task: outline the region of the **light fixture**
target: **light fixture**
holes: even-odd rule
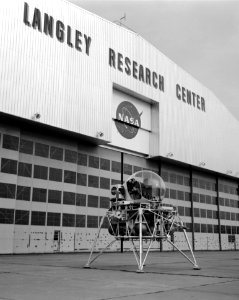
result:
[[[173,157],[173,153],[171,152],[170,152],[165,156],[168,157]]]
[[[200,162],[199,165],[201,167],[203,167],[207,164],[204,162]]]
[[[41,114],[37,112],[38,113],[36,113],[30,118],[33,120],[37,120],[41,118]]]
[[[105,134],[101,131],[98,131],[96,135],[97,138],[102,138],[104,135]]]

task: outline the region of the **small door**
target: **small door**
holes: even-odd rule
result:
[[[61,234],[60,230],[56,230],[54,231],[53,240],[53,251],[55,252],[59,252],[60,250]]]

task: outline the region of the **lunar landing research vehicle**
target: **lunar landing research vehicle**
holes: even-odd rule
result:
[[[166,190],[165,184],[162,178],[157,174],[151,171],[145,170],[137,172],[130,176],[124,184],[120,185],[115,185],[111,187],[111,206],[105,215],[101,220],[95,239],[93,243],[88,261],[84,268],[90,268],[91,264],[102,254],[117,241],[129,241],[138,266],[137,272],[142,273],[145,263],[154,241],[159,242],[167,242],[177,250],[193,265],[193,269],[198,270],[200,269],[198,265],[191,246],[189,239],[187,235],[186,228],[175,207],[163,203]],[[102,226],[106,220],[108,223],[108,231],[113,236],[113,240],[102,250],[94,255],[94,251],[101,232]],[[175,231],[183,231],[187,243],[190,257],[174,243],[173,235]]]

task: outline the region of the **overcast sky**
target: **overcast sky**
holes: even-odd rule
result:
[[[113,21],[118,20],[126,14],[126,21],[121,22],[139,34],[177,64],[188,72],[202,83],[214,93],[225,105],[239,121],[239,1],[218,1],[214,0],[210,1],[194,0],[175,1],[165,0],[110,0],[106,1],[98,0],[69,0],[73,3],[108,20]]]

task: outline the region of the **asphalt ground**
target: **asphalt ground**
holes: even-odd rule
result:
[[[92,264],[90,269],[83,268],[89,258],[89,253],[59,254],[8,255],[0,255],[0,300],[59,300],[64,299],[68,300],[89,299],[97,300],[116,299],[133,300],[150,299],[168,299],[185,300],[190,299],[215,300],[239,299],[239,251],[226,251],[224,252],[196,252],[195,255],[201,270],[194,270],[192,265],[178,252],[150,252],[143,273],[136,273],[137,265],[133,253],[108,253],[101,256]]]

